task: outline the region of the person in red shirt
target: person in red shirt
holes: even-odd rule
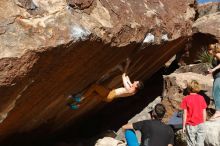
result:
[[[207,105],[205,101],[203,96],[199,95],[198,92],[200,91],[200,87],[199,83],[195,80],[192,80],[190,84],[189,83],[187,88],[190,94],[184,97],[181,103],[181,107],[184,111],[183,116],[183,133],[186,133],[187,146],[204,146],[205,133],[204,124],[203,124],[206,120],[206,111]]]

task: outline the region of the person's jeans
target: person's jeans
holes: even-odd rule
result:
[[[187,125],[186,126],[186,134],[187,146],[204,146],[205,132],[205,127],[203,123],[195,126]]]
[[[219,111],[220,111],[220,77],[219,77],[215,79],[213,85],[213,97],[215,102],[216,110]]]

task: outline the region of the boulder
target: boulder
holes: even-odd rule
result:
[[[194,24],[193,25],[193,29],[197,31],[194,32],[199,32],[205,34],[210,34],[214,36],[212,37],[215,37],[219,42],[220,38],[220,33],[218,29],[220,24],[220,12],[215,12],[217,13],[211,13],[213,14],[206,15],[196,20]]]
[[[37,133],[33,137],[44,138],[72,125],[74,121],[81,118],[87,113],[92,112],[103,104],[96,97],[88,98],[79,111],[72,111],[66,104],[66,97],[71,94],[81,93],[87,89],[110,70],[128,58],[132,59],[128,72],[132,79],[147,79],[155,72],[172,56],[178,51],[192,33],[191,28],[195,15],[195,10],[194,8],[195,0],[152,0],[148,1],[142,0],[110,0],[85,0],[81,1],[77,0],[49,0],[45,1],[39,0],[1,0],[0,3],[0,75],[0,139],[4,139],[8,138],[8,142],[12,142],[10,136],[16,136],[22,134],[27,135]],[[119,78],[114,78],[113,82],[108,82],[102,86],[114,88],[122,85],[120,75]],[[152,38],[143,49],[139,48],[149,33]],[[24,135],[21,137],[27,140]]]
[[[205,146],[219,146],[220,144],[220,120],[216,120],[218,121],[210,121],[209,123],[209,121],[205,123],[206,129],[206,135],[205,142]]]
[[[210,3],[199,5],[198,8],[198,19],[194,22],[193,27],[193,28],[195,32],[199,32],[204,34],[208,34],[212,36],[209,37],[215,37],[219,42],[220,40],[220,33],[218,29],[220,24],[220,11],[219,6],[220,8],[220,2],[212,2],[214,3]]]

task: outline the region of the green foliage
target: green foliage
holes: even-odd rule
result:
[[[202,63],[206,63],[207,65],[211,67],[212,65],[213,56],[208,53],[207,49],[203,48],[202,47],[201,52],[200,51],[197,55],[198,60],[197,61]]]

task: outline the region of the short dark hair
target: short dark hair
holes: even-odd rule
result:
[[[166,110],[163,104],[157,104],[154,109],[155,114],[154,117],[155,118],[161,120],[164,116],[166,112]]]
[[[144,88],[144,85],[142,81],[139,81],[137,85],[136,90],[138,91]]]

